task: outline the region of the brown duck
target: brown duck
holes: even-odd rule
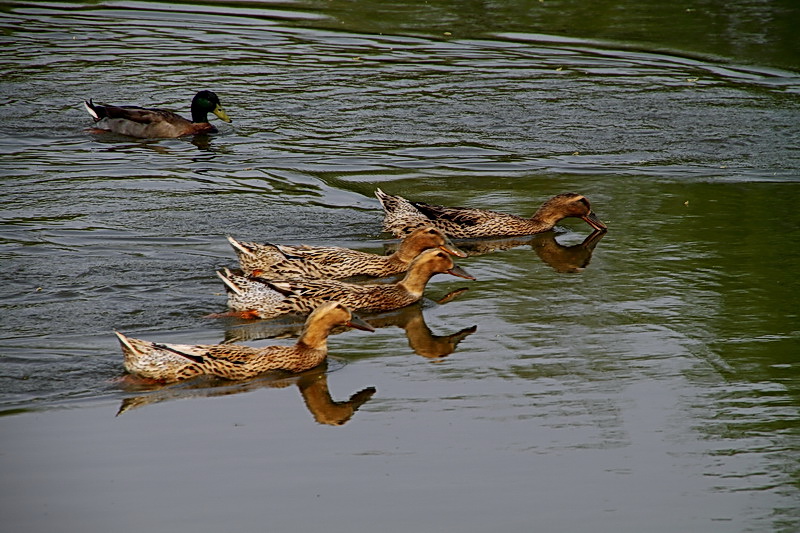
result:
[[[248,379],[264,372],[277,370],[300,372],[316,367],[327,358],[327,337],[332,328],[344,325],[374,332],[371,326],[356,316],[343,304],[333,301],[320,304],[308,318],[304,329],[294,346],[271,346],[259,348],[226,344],[222,345],[196,345],[162,344],[131,338],[117,332],[124,356],[124,367],[130,373],[145,378],[166,382],[181,381],[201,375],[210,375],[231,380]]]
[[[431,226],[424,226],[414,230],[404,238],[395,252],[388,256],[369,253],[340,247],[300,246],[265,244],[238,241],[231,237],[227,237],[237,254],[241,268],[246,275],[253,275],[269,279],[337,279],[360,276],[387,277],[406,272],[414,259],[424,250],[437,248],[455,256],[466,257],[464,253],[454,246],[442,232]]]
[[[581,218],[596,230],[606,230],[607,228],[594,213],[587,198],[582,195],[574,193],[563,193],[555,196],[545,202],[532,217],[528,218],[486,210],[460,207],[450,207],[410,201],[400,196],[390,196],[378,188],[375,193],[385,212],[383,229],[401,238],[417,227],[431,224],[452,238],[476,238],[527,235],[550,231],[562,219],[572,217]]]
[[[469,279],[476,279],[456,265],[448,253],[438,249],[425,250],[414,260],[404,278],[397,283],[383,284],[356,284],[333,280],[278,281],[255,277],[247,277],[234,274],[227,270],[217,273],[228,289],[228,305],[232,311],[226,315],[244,318],[272,318],[287,314],[306,314],[325,301],[339,301],[352,309],[379,312],[405,307],[421,299],[426,285],[430,278],[437,273],[447,273]]]

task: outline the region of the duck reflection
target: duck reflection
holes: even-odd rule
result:
[[[584,239],[581,243],[573,245],[562,245],[556,239],[556,232],[551,232],[527,236],[498,239],[478,239],[458,241],[459,248],[470,256],[476,256],[521,246],[529,245],[543,262],[558,272],[563,273],[575,273],[584,270],[590,263],[594,250],[607,231],[595,231]]]
[[[446,335],[435,335],[425,321],[420,303],[399,310],[367,319],[372,327],[379,328],[393,326],[397,326],[405,331],[409,346],[415,353],[423,357],[435,359],[445,357],[453,353],[460,342],[477,330],[477,325],[462,329],[454,333]],[[459,290],[459,294],[465,290]],[[445,297],[450,297],[452,293]]]
[[[306,406],[316,422],[326,425],[341,426],[351,419],[355,412],[376,393],[375,387],[367,387],[352,394],[347,401],[335,401],[331,396],[328,385],[328,365],[327,361],[320,366],[297,375],[270,374],[245,382],[232,382],[206,376],[170,385],[158,385],[127,374],[120,382],[121,387],[125,392],[142,393],[124,399],[116,415],[117,416],[134,409],[159,402],[198,397],[214,397],[242,393],[265,387],[276,388],[285,388],[296,384]]]
[[[404,330],[410,347],[416,354],[428,358],[442,358],[454,352],[459,342],[477,330],[477,324],[448,335],[435,335],[425,321],[422,301],[394,311],[375,314],[361,314],[360,316],[374,328],[381,328],[395,326]],[[270,338],[284,338],[298,336],[304,324],[298,320],[284,319],[279,321],[273,320],[244,321],[240,320],[231,320],[226,328],[224,343],[244,342]],[[469,289],[463,288],[450,292],[435,302],[441,304],[452,300]],[[346,330],[347,328],[332,329],[331,334],[336,334]]]

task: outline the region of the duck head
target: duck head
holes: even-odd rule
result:
[[[230,123],[232,121],[222,107],[219,98],[214,92],[208,90],[204,90],[197,93],[193,99],[191,106],[192,122],[199,123],[203,123],[208,122],[207,114],[212,113],[225,122]]]
[[[467,254],[455,246],[444,233],[432,226],[423,226],[411,232],[403,241],[416,250],[436,249],[437,248],[451,255],[459,257],[467,257]]]
[[[327,325],[331,328],[338,326],[346,326],[366,331],[374,332],[375,330],[371,325],[356,315],[347,307],[343,304],[337,301],[333,301],[324,303],[315,309],[307,319],[306,324],[315,323],[323,323]]]
[[[550,199],[542,205],[536,213],[533,218],[540,220],[554,226],[562,219],[573,217],[582,219],[586,222],[594,229],[600,231],[606,231],[607,227],[595,214],[592,210],[589,200],[585,196],[574,193],[562,193]]]
[[[426,270],[432,274],[441,273],[446,273],[467,279],[473,280],[477,279],[460,267],[455,265],[450,254],[440,249],[437,248],[423,251],[414,261],[411,266],[410,271],[415,269]]]

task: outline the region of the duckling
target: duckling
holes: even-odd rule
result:
[[[400,238],[422,224],[432,224],[451,238],[476,238],[527,235],[550,231],[560,220],[570,217],[581,218],[595,229],[604,231],[608,228],[594,213],[587,198],[577,193],[564,193],[554,196],[543,204],[532,217],[528,218],[485,210],[460,207],[450,207],[410,201],[402,197],[388,195],[378,188],[375,193],[385,212],[383,229]]]
[[[321,304],[311,313],[297,342],[292,346],[271,346],[260,348],[232,345],[198,345],[160,344],[128,337],[116,331],[124,356],[124,367],[130,373],[142,377],[165,382],[183,381],[200,375],[211,375],[230,380],[247,379],[267,371],[280,370],[292,372],[301,372],[315,367],[323,362],[327,356],[327,337],[332,328],[344,325],[368,331],[375,331],[371,326],[355,315],[344,305],[333,300]]]
[[[227,270],[217,273],[228,289],[228,304],[232,312],[227,315],[243,318],[272,318],[287,314],[306,314],[325,301],[336,300],[353,309],[375,312],[397,309],[411,304],[421,299],[426,285],[430,278],[437,273],[447,273],[468,279],[476,279],[456,265],[447,252],[437,249],[423,251],[411,264],[404,278],[397,283],[383,284],[354,284],[335,280],[277,281],[254,277],[247,277],[236,275]]]
[[[411,262],[424,250],[438,248],[452,255],[465,258],[466,254],[454,246],[444,234],[432,226],[425,226],[416,229],[407,235],[393,254],[386,256],[339,247],[300,246],[265,244],[238,241],[231,237],[226,237],[237,253],[240,265],[244,273],[270,279],[339,279],[357,276],[387,277],[407,271]]]
[[[85,107],[94,120],[96,129],[139,138],[173,138],[189,135],[216,133],[218,128],[209,123],[207,115],[210,112],[229,124],[231,120],[221,106],[218,96],[212,91],[204,90],[197,93],[191,103],[192,120],[190,121],[175,113],[164,109],[145,108],[134,106],[109,106],[94,104],[92,100],[84,101]]]

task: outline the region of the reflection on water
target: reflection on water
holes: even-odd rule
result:
[[[797,62],[794,15],[784,1],[692,5],[555,1],[458,3],[434,0],[421,11],[417,2],[204,3],[112,2],[75,4],[13,3],[0,6],[4,48],[0,89],[0,402],[5,442],[21,444],[0,457],[4,474],[27,457],[1,510],[9,529],[56,530],[65,514],[89,522],[107,511],[114,519],[97,527],[78,521],[72,529],[107,531],[122,522],[120,500],[147,511],[154,522],[175,524],[174,510],[221,494],[203,494],[208,479],[186,484],[184,476],[198,471],[225,482],[224,503],[237,505],[238,518],[263,528],[263,501],[275,502],[270,518],[292,517],[284,530],[311,529],[326,519],[334,529],[437,530],[527,530],[534,521],[545,529],[571,531],[706,531],[797,530],[799,393],[797,312],[800,181],[800,75],[786,70]],[[343,422],[377,386],[380,390],[342,430],[319,439],[319,425],[285,419],[281,394],[263,394],[269,378],[249,385],[198,383],[197,389],[119,390],[122,361],[111,330],[133,331],[174,343],[208,343],[259,336],[262,324],[234,325],[202,317],[226,300],[213,271],[236,262],[225,236],[381,251],[381,210],[373,195],[376,186],[435,203],[521,213],[563,189],[588,195],[610,232],[585,238],[586,226],[565,221],[562,233],[542,235],[459,261],[480,280],[459,294],[457,281],[438,275],[425,292],[430,299],[456,291],[446,304],[405,310],[368,338],[336,338],[349,363],[329,376],[345,390],[362,391],[338,406],[322,378],[292,378],[318,421]],[[209,138],[139,141],[89,133],[83,98],[185,108],[185,94],[204,88],[217,91],[235,122]],[[245,467],[214,455],[163,455],[190,430],[200,444],[240,415],[258,420],[240,454]],[[167,403],[86,432],[87,403],[195,395],[226,397]],[[63,498],[41,499],[64,486],[93,513],[64,513]],[[122,455],[74,463],[65,450],[123,450]],[[203,512],[180,519],[184,528],[228,527]],[[117,436],[125,432],[151,454],[143,465]],[[110,479],[126,479],[126,494],[106,490]],[[342,516],[354,493],[359,496],[360,512]],[[162,416],[179,411],[181,418],[164,425]],[[665,39],[651,45],[630,35]],[[156,479],[134,476],[143,468]]]
[[[448,335],[435,335],[425,322],[421,302],[394,311],[376,314],[359,314],[362,318],[375,328],[398,327],[404,330],[410,347],[418,355],[431,358],[444,357],[452,353],[460,341],[477,330],[477,326],[472,326]],[[262,339],[292,337],[298,336],[303,329],[303,322],[298,319],[294,321],[286,320],[229,321],[225,331],[225,343],[242,342]],[[444,296],[438,303],[445,303],[463,293],[466,289],[459,289]],[[335,334],[347,330],[339,327],[330,333]]]
[[[586,237],[581,243],[572,245],[563,245],[556,240],[556,233],[550,232],[529,236],[498,239],[479,239],[467,241],[458,241],[458,245],[471,256],[485,254],[521,246],[530,246],[542,261],[557,272],[564,273],[576,273],[581,271],[589,265],[594,250],[606,232],[598,230]]]
[[[309,411],[318,423],[337,426],[345,424],[364,403],[370,400],[377,390],[373,387],[367,387],[352,394],[347,401],[335,401],[331,396],[328,386],[327,362],[314,369],[289,377],[275,373],[247,381],[234,383],[224,380],[201,377],[182,383],[167,385],[148,385],[143,381],[129,375],[119,381],[121,389],[138,395],[125,397],[120,405],[117,415],[148,405],[167,401],[194,398],[223,396],[251,391],[261,387],[282,388],[296,385]]]

